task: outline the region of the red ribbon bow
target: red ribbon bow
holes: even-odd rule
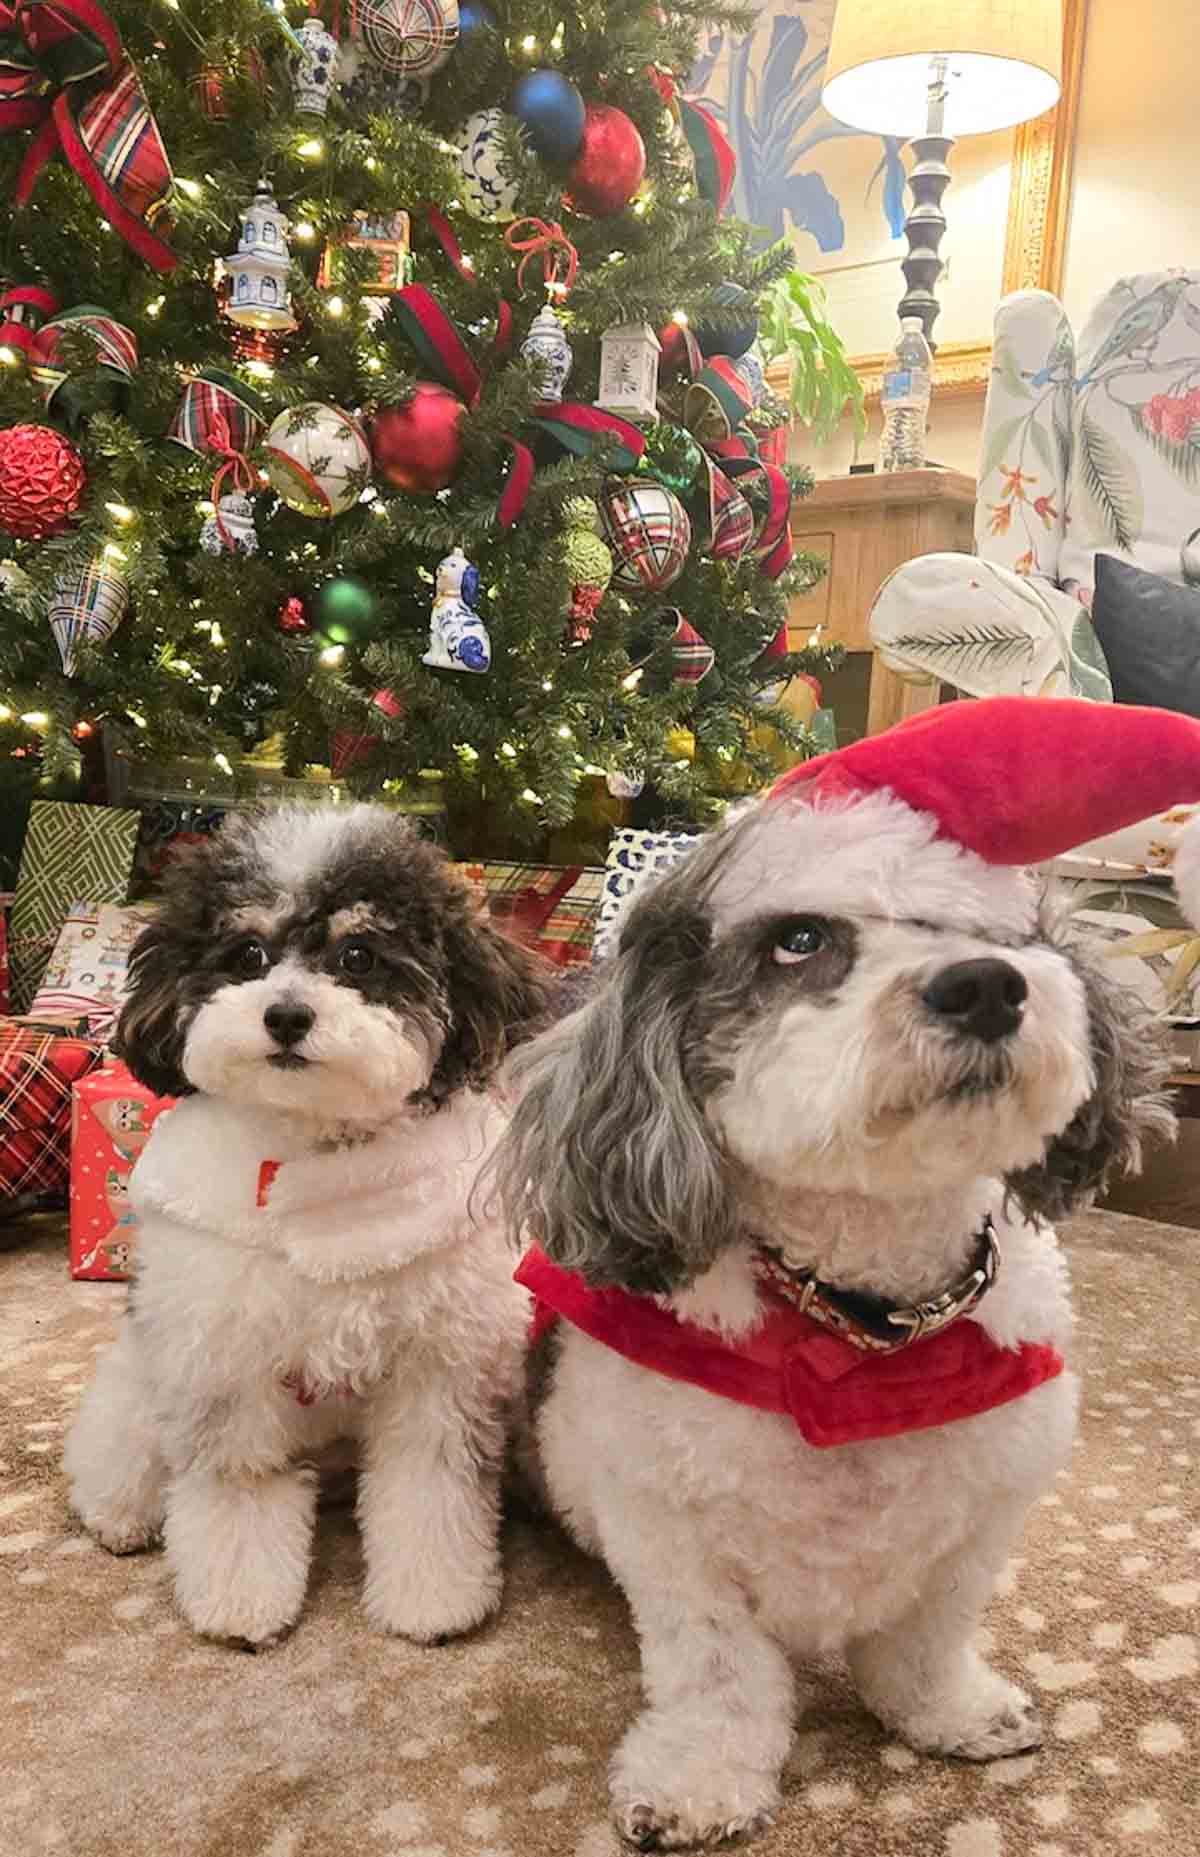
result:
[[[167,154],[135,69],[107,12],[93,0],[0,0],[0,133],[36,127],[37,131],[26,153],[13,195],[17,207],[27,202],[45,165],[59,149],[91,192],[98,208],[139,256],[160,272],[171,271],[178,259],[152,228],[165,209],[172,180]]]
[[[523,253],[517,271],[517,288],[523,288],[526,268],[530,261],[540,253],[542,257],[544,280],[548,291],[561,297],[567,295],[575,280],[578,267],[578,253],[558,222],[550,222],[531,216],[513,222],[505,232],[505,242],[512,251]],[[521,238],[514,235],[527,226],[534,228],[534,236]]]
[[[224,459],[215,475],[210,494],[214,507],[215,524],[223,545],[231,551],[236,544],[223,519],[220,507],[220,498],[222,487],[227,477],[231,478],[235,490],[248,497],[254,490],[256,482],[253,470],[245,456],[234,447],[228,420],[221,410],[213,415],[212,427],[207,440],[208,448]]]

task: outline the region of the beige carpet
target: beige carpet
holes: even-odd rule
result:
[[[324,1514],[308,1607],[296,1633],[276,1652],[257,1658],[199,1643],[174,1614],[160,1556],[115,1561],[75,1529],[67,1514],[58,1462],[62,1432],[96,1351],[110,1336],[123,1289],[68,1282],[57,1231],[42,1232],[35,1245],[0,1257],[0,1854],[106,1857],[613,1857],[602,1794],[605,1757],[638,1699],[636,1650],[622,1601],[601,1571],[572,1552],[554,1532],[515,1524],[509,1536],[510,1585],[502,1620],[473,1643],[426,1651],[372,1636],[357,1610],[358,1549],[347,1513]],[[1184,1857],[1200,1848],[1200,1236],[1174,1228],[1098,1213],[1070,1231],[1088,1386],[1084,1435],[1073,1476],[1035,1514],[989,1626],[997,1660],[1039,1692],[1050,1734],[1044,1753],[982,1770],[917,1758],[877,1729],[835,1671],[817,1672],[807,1690],[779,1825],[755,1847],[763,1857],[1081,1857],[1123,1851]]]

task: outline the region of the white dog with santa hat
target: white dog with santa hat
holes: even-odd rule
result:
[[[522,1099],[500,1159],[512,1215],[534,1243],[518,1274],[539,1300],[541,1337],[535,1351],[536,1467],[550,1501],[584,1547],[603,1555],[629,1597],[641,1639],[646,1703],[614,1758],[610,1785],[619,1831],[644,1849],[716,1843],[769,1821],[792,1731],[793,1657],[844,1651],[866,1705],[916,1749],[982,1761],[1032,1748],[1041,1733],[1032,1700],[974,1648],[975,1630],[1030,1507],[1070,1458],[1078,1387],[1066,1365],[1071,1323],[1065,1267],[1048,1220],[1087,1200],[1113,1167],[1134,1168],[1144,1136],[1171,1132],[1160,1049],[1132,1001],[1058,926],[1031,866],[1200,790],[1200,725],[1180,716],[1072,702],[999,699],[946,707],[798,769],[635,900],[594,999],[516,1059]],[[1181,879],[1200,899],[1200,837],[1180,855]]]

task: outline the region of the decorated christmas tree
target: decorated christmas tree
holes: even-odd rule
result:
[[[545,0],[270,0],[23,0],[0,8],[0,147],[8,220],[0,314],[0,759],[32,760],[49,784],[124,764],[194,764],[252,792],[271,768],[296,778],[322,767],[353,787],[404,798],[436,786],[460,823],[459,848],[481,850],[480,833],[518,844],[568,823],[588,783],[631,794],[646,782],[674,815],[705,819],[735,790],[816,744],[778,698],[789,676],[819,668],[821,651],[786,652],[787,595],[816,570],[791,556],[788,502],[803,477],[780,467],[785,409],[766,388],[755,348],[758,300],[792,265],[792,254],[724,216],[731,156],[718,124],[684,94],[701,22],[748,23],[723,1],[596,0],[572,11]]]

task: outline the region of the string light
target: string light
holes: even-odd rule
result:
[[[561,51],[563,46],[565,33],[564,22],[560,20],[557,24],[550,42],[551,49],[557,52]]]
[[[258,358],[251,358],[242,364],[244,371],[261,380],[268,381],[274,379],[275,371],[270,364]]]
[[[137,728],[141,730],[145,730],[147,726],[145,718],[140,713],[128,708],[126,713]]]
[[[470,764],[478,761],[479,753],[469,743],[461,743],[456,745],[456,751],[462,760]]]
[[[546,679],[542,681],[542,686],[543,691],[548,693],[553,691],[554,686],[552,680]]]
[[[36,729],[43,729],[48,726],[50,718],[46,712],[38,711],[32,711],[21,714],[20,720],[27,725]]]
[[[507,758],[516,758],[517,749],[509,742],[505,742],[501,744],[500,753]]]
[[[521,49],[527,54],[531,54],[537,50],[537,40],[535,36],[531,34],[525,37],[521,42]]]
[[[325,666],[336,667],[342,663],[345,655],[344,648],[338,644],[324,649],[319,653],[319,661]]]
[[[105,545],[103,552],[105,557],[124,562],[127,558],[126,552],[111,542]]]
[[[316,228],[309,220],[301,220],[292,228],[292,236],[302,242],[311,241],[316,235]]]
[[[108,512],[118,521],[124,524],[132,520],[135,513],[133,509],[121,503],[109,501],[105,506]]]
[[[203,192],[199,183],[189,178],[176,176],[176,183],[191,200],[198,200]]]
[[[531,804],[541,804],[540,796],[533,790],[527,787],[522,792],[520,796],[522,801]]]
[[[153,317],[157,317],[161,312],[165,304],[165,296],[161,295],[151,301],[146,306],[146,315]]]
[[[2,346],[0,350],[0,365],[11,367],[19,365],[20,357],[14,350],[7,346]]]
[[[571,739],[573,733],[571,729],[568,725],[564,724],[558,728],[557,733],[560,739]]]
[[[72,734],[76,739],[83,740],[91,737],[94,733],[94,725],[86,719],[81,719],[72,727]]]
[[[345,307],[343,299],[339,296],[334,296],[328,300],[327,306],[327,310],[330,316],[337,318],[342,316]]]
[[[213,757],[214,764],[224,773],[228,776],[232,777],[233,771],[232,766],[227,757],[223,752],[217,752]]]
[[[689,318],[687,312],[682,309],[677,309],[673,314],[671,320],[681,328],[685,328],[689,326]]]
[[[644,674],[644,667],[638,667],[621,680],[621,688],[630,692],[636,690],[641,681]]]
[[[0,722],[12,720],[12,712],[10,708],[5,705],[0,705]]]
[[[299,157],[306,160],[318,160],[324,155],[324,143],[319,137],[309,137],[298,145],[296,152]],[[370,157],[367,166],[372,165]]]
[[[377,355],[372,355],[367,358],[365,365],[367,369],[373,372],[377,372],[381,371],[383,364],[381,359]]]
[[[372,155],[366,156],[365,165],[368,170],[373,172],[377,169],[378,165],[377,159]]]

